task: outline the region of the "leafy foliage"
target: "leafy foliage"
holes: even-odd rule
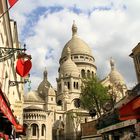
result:
[[[83,81],[82,92],[80,98],[81,102],[81,106],[85,109],[89,110],[90,112],[90,110],[95,109],[97,111],[97,115],[100,116],[101,116],[101,111],[103,108],[103,106],[110,97],[107,93],[108,89],[101,84],[100,80],[96,77],[93,78],[84,80]]]

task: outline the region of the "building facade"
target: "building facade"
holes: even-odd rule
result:
[[[11,121],[13,120],[12,124],[15,128],[16,130],[16,126],[15,125],[19,124],[23,124],[23,94],[24,96],[23,84],[15,85],[13,86],[11,81],[22,81],[23,79],[17,74],[16,73],[16,68],[15,70],[17,58],[17,50],[15,53],[14,49],[18,49],[21,47],[18,38],[17,27],[16,22],[10,19],[9,14],[7,11],[0,19],[0,86],[1,94],[3,94],[7,101],[7,102],[5,105],[1,103],[1,110],[4,105],[9,111],[10,117],[12,118]],[[3,0],[1,0],[0,3],[0,15],[4,13],[8,8],[8,6],[7,1]],[[1,115],[0,120],[3,118]]]
[[[130,55],[133,59],[135,67],[136,74],[138,82],[139,84],[140,82],[140,43],[138,43],[136,47],[133,49],[131,54]]]
[[[96,69],[95,60],[93,56],[90,48],[77,34],[78,29],[75,23],[73,23],[72,28],[72,37],[65,45],[62,51],[60,61],[59,59],[58,77],[56,78],[57,84],[57,91],[55,91],[47,79],[47,71],[45,70],[43,74],[43,81],[39,85],[37,91],[31,91],[25,96],[24,111],[24,124],[27,129],[27,136],[23,139],[44,140],[62,140],[66,139],[68,140],[75,139],[79,134],[80,128],[80,124],[91,120],[91,119],[87,111],[81,109],[78,104],[79,99],[81,90],[82,79],[94,77],[96,74]],[[116,75],[116,77],[119,75],[117,71],[112,68],[109,76],[111,77],[102,81],[105,86],[109,86],[111,83],[110,79],[112,80]],[[119,99],[122,97],[120,95]]]

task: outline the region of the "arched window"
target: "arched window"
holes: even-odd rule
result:
[[[85,78],[85,70],[83,69],[82,68],[81,73],[82,78]]]
[[[74,89],[76,87],[76,83],[74,81]]]
[[[32,124],[31,128],[32,126],[32,136],[37,136],[38,134],[38,128],[37,124]]]
[[[76,89],[78,89],[79,88],[78,83],[77,81],[76,85]]]
[[[90,71],[88,69],[87,74],[87,78],[90,78]]]
[[[94,78],[94,72],[92,70],[92,78]]]
[[[70,82],[67,83],[68,89],[70,89]]]
[[[46,128],[44,124],[43,123],[41,130],[41,135],[44,136],[45,136]]]

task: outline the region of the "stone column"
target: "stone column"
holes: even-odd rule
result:
[[[27,130],[27,140],[30,140],[32,134],[31,133],[31,127],[29,126]]]
[[[57,127],[57,133],[56,131],[57,136],[57,140],[59,140],[59,129]]]
[[[38,136],[38,140],[41,140],[42,133],[41,135],[42,130],[41,125],[39,125],[39,129],[38,132],[39,132]]]

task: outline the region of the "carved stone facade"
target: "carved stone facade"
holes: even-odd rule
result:
[[[72,38],[67,42],[62,51],[61,57],[59,61],[60,65],[58,69],[58,78],[56,78],[57,84],[57,91],[54,90],[51,85],[47,79],[47,70],[44,71],[44,78],[38,87],[37,91],[33,91],[29,92],[25,98],[24,111],[24,124],[26,125],[28,134],[24,139],[45,140],[55,140],[74,139],[73,135],[76,134],[77,136],[80,129],[80,123],[90,120],[89,116],[88,116],[86,111],[79,108],[76,103],[79,98],[81,91],[81,83],[83,78],[95,77],[96,71],[95,60],[92,54],[90,47],[82,40],[78,37],[77,32],[77,27],[75,23],[73,23],[72,28]],[[109,75],[113,79],[113,73],[117,73],[117,70],[112,69]],[[108,83],[109,79],[107,78],[103,80],[103,84]],[[112,83],[112,81],[109,82]]]

